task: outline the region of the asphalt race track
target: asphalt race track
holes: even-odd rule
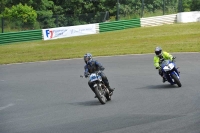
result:
[[[0,133],[200,133],[200,53],[175,53],[172,55],[176,56],[176,63],[179,67],[182,87],[173,86],[168,83],[163,83],[161,78],[153,65],[153,54],[141,55],[130,55],[124,56],[102,57],[94,58],[101,62],[106,69],[104,71],[108,78],[111,86],[116,88],[113,95],[112,100],[103,105],[100,104],[98,100],[94,98],[94,94],[88,86],[87,79],[79,77],[83,73],[84,59],[65,60],[5,65],[0,65]]]

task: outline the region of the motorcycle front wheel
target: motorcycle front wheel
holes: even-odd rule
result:
[[[174,81],[178,86],[179,87],[183,86],[182,85],[180,81],[176,75],[174,74],[171,75],[174,80]]]
[[[94,89],[94,91],[98,99],[101,104],[105,104],[106,103],[106,99],[102,91],[100,91],[102,90],[98,88],[98,87],[97,85]]]

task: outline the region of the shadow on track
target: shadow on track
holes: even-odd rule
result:
[[[173,89],[180,88],[176,85],[165,84],[161,85],[150,85],[145,87],[137,88],[135,89]]]
[[[78,105],[89,106],[93,106],[102,105],[98,100],[94,100],[92,101],[88,101],[80,102],[68,103],[71,105]]]

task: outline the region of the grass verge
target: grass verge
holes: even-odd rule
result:
[[[146,27],[136,28],[118,31],[108,32],[92,35],[74,37],[54,40],[46,41],[39,41],[19,43],[9,44],[0,46],[0,64],[20,63],[25,62],[29,62],[49,60],[66,59],[77,58],[82,57],[85,53],[89,52],[93,54],[93,56],[121,55],[130,54],[136,54],[153,53],[156,46],[161,46],[165,50],[169,52],[200,52],[200,23],[189,23],[185,24],[179,24],[167,25],[152,27]]]

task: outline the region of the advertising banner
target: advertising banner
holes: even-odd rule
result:
[[[46,29],[42,29],[43,35],[43,39],[46,40],[56,39],[60,38],[64,38],[76,36],[80,36],[84,35],[95,34],[97,33],[96,29],[96,25],[94,24],[89,24],[87,25],[82,25],[76,26],[64,27],[52,28]]]

